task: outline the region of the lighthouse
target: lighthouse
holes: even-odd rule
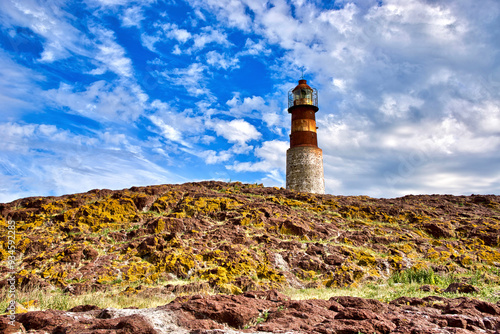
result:
[[[308,85],[306,80],[301,79],[296,87],[290,90],[288,94],[288,112],[292,115],[290,141],[290,147],[287,151],[286,168],[286,188],[292,190],[303,192],[323,194],[325,193],[322,150],[318,147],[317,138],[317,131],[315,115],[318,110],[318,97],[317,90],[312,88]]]

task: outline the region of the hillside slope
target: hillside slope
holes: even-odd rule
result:
[[[464,272],[471,269],[486,272],[494,279],[500,265],[500,196],[409,196],[393,199],[304,194],[280,189],[240,183],[201,182],[178,185],[165,185],[133,188],[119,191],[99,190],[59,197],[27,198],[0,205],[1,225],[5,230],[8,219],[16,222],[18,243],[17,250],[22,259],[19,268],[21,284],[53,285],[77,293],[93,288],[104,289],[116,284],[132,282],[155,283],[179,278],[199,284],[205,282],[220,291],[235,293],[248,290],[290,287],[338,287],[389,278],[395,271],[410,269],[432,269],[436,272]],[[0,260],[5,261],[8,255],[6,251],[7,237],[3,234]],[[6,266],[1,265],[0,270],[5,274]]]
[[[51,333],[81,333],[85,327],[96,329],[85,333],[128,333],[219,333],[215,329],[226,329],[226,333],[235,333],[232,328],[279,332],[290,330],[295,333],[357,333],[361,330],[378,333],[411,333],[420,330],[436,333],[469,333],[480,329],[493,334],[500,325],[500,196],[453,196],[449,195],[409,196],[393,199],[306,194],[258,185],[209,181],[187,184],[138,187],[117,191],[93,190],[86,193],[54,197],[31,197],[0,205],[1,225],[6,232],[9,222],[16,225],[17,290],[58,291],[75,296],[110,291],[114,294],[147,298],[154,296],[181,296],[168,305],[138,311],[127,309],[121,311],[82,306],[72,312],[54,311],[29,312],[15,317],[19,326]],[[343,289],[361,289],[368,285],[378,300],[349,297],[333,297],[328,300],[291,301],[276,291],[297,291],[299,299],[306,299],[312,291]],[[421,289],[429,292],[423,299],[379,294],[389,285],[409,282],[426,283]],[[5,232],[0,239],[0,287],[8,287],[8,238]],[[6,328],[6,317],[0,317],[0,329]],[[483,301],[462,297],[470,293]],[[478,290],[476,286],[482,284],[489,289]]]

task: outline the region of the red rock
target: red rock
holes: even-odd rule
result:
[[[76,313],[59,311],[31,312],[16,316],[18,321],[28,330],[45,331],[49,333],[84,334],[102,334],[106,333],[125,334],[157,334],[144,316],[154,311],[176,320],[180,325],[194,333],[223,333],[224,326],[239,328],[250,326],[249,331],[287,332],[292,331],[299,333],[410,333],[458,333],[483,332],[489,334],[500,328],[500,316],[497,305],[468,298],[451,299],[435,296],[407,299],[401,298],[388,305],[375,300],[350,297],[335,297],[330,300],[291,300],[275,291],[251,291],[243,295],[233,296],[216,295],[208,296],[197,295],[189,297],[179,297],[169,304],[150,310],[123,311],[111,309],[97,310],[90,306],[83,306],[73,309]],[[0,317],[4,323],[6,316]],[[405,300],[414,305],[408,305]]]
[[[455,234],[448,225],[442,223],[434,222],[430,222],[432,223],[427,223],[422,226],[424,230],[435,238],[451,238],[455,237]]]
[[[22,323],[26,330],[38,330],[53,331],[57,327],[63,325],[67,327],[70,327],[78,322],[75,319],[69,316],[64,314],[66,312],[60,311],[49,310],[47,311],[36,311],[25,313],[20,315],[15,319],[19,322]]]
[[[379,318],[375,312],[368,310],[359,309],[350,307],[346,307],[339,311],[339,312],[335,317],[335,319],[345,319],[362,320],[375,319],[379,319]]]
[[[120,330],[124,334],[158,334],[156,330],[146,321],[139,315],[133,315],[126,317],[119,321],[115,328]]]
[[[464,318],[454,317],[447,317],[446,319],[447,323],[447,326],[452,327],[456,327],[466,329],[467,327],[467,322]]]
[[[233,298],[224,297],[219,295],[217,298],[207,298],[191,300],[191,303],[185,303],[182,307],[182,309],[193,314],[196,318],[201,319],[207,318],[215,321],[219,323],[223,323],[235,328],[242,328],[252,320],[257,318],[260,312],[255,307],[251,307],[257,302],[252,303],[252,299],[245,298],[248,300],[243,304],[241,303],[234,302]]]
[[[76,306],[68,310],[68,312],[85,312],[93,310],[97,310],[101,309],[97,306],[93,305],[78,305],[80,306]]]
[[[0,319],[0,333],[9,334],[19,334],[26,333],[24,326],[20,323],[16,321],[12,321],[9,317],[5,316],[1,316]]]
[[[475,293],[479,292],[479,289],[470,284],[462,283],[451,283],[443,292],[455,293],[459,292],[460,293]]]
[[[356,297],[344,296],[334,297],[330,298],[330,301],[334,301],[340,304],[344,307],[347,307],[370,310],[374,312],[383,312],[387,310],[387,305],[377,300],[371,299],[365,299]]]

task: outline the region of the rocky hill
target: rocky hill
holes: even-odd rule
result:
[[[58,197],[31,197],[0,205],[1,228],[7,231],[8,221],[15,221],[17,235],[18,289],[60,289],[68,294],[77,295],[119,288],[121,293],[138,296],[142,293],[183,295],[167,305],[148,310],[148,315],[139,316],[137,311],[85,309],[87,319],[108,319],[107,324],[84,333],[108,333],[104,329],[120,333],[138,332],[133,324],[118,326],[121,318],[151,324],[142,333],[166,333],[185,330],[199,332],[225,328],[226,332],[247,327],[252,331],[284,331],[330,333],[409,333],[419,326],[449,333],[463,333],[480,329],[494,333],[500,323],[499,288],[487,291],[499,294],[486,302],[471,280],[480,281],[494,287],[500,285],[500,196],[462,196],[440,195],[410,196],[393,199],[377,199],[364,196],[353,197],[307,194],[250,184],[210,182],[138,187],[119,191],[99,190]],[[383,286],[388,282],[419,275],[427,277],[429,297],[398,299],[391,302],[340,296],[329,300],[294,301],[279,293],[285,289],[328,289],[361,287],[367,284]],[[51,327],[30,327],[34,317],[60,318],[72,313],[60,311],[40,312],[17,315],[18,325],[53,333],[83,333],[82,328],[73,332],[62,325],[78,321],[66,319]],[[445,276],[456,284],[454,293],[475,292],[477,298],[448,299],[436,281]],[[7,234],[2,234],[0,261],[1,286],[7,286]],[[153,325],[156,312],[168,312],[179,329],[168,329]],[[419,308],[420,316],[424,324],[415,320],[411,308]],[[397,314],[408,308],[405,324]]]

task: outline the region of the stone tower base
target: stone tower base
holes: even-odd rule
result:
[[[286,189],[295,190],[301,192],[305,192],[321,194],[325,193],[323,165],[322,150],[316,147],[304,146],[300,146],[287,149],[286,174]]]

